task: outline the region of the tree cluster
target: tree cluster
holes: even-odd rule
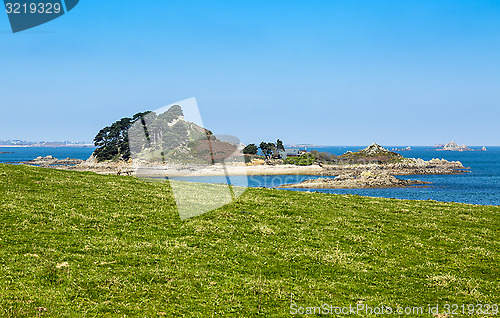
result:
[[[188,131],[188,127],[185,121],[180,119],[183,115],[181,107],[177,105],[175,105],[159,115],[154,112],[150,112],[143,118],[142,122],[132,126],[129,135],[131,141],[134,145],[134,152],[139,153],[146,149],[149,151],[160,150],[166,153],[171,150],[187,143],[189,134]]]
[[[98,148],[94,151],[94,155],[98,161],[113,160],[127,160],[131,157],[130,152],[128,133],[131,126],[138,120],[143,120],[144,116],[150,113],[149,111],[136,114],[131,118],[126,117],[100,130],[94,139],[94,145]]]
[[[254,144],[248,144],[243,150],[243,154],[254,155],[256,155],[258,152],[258,147]]]
[[[261,142],[258,148],[255,144],[250,144],[246,146],[243,150],[244,155],[245,154],[252,155],[256,155],[257,154],[259,149],[260,149],[262,154],[267,158],[269,158],[275,156],[280,151],[284,151],[285,149],[283,144],[281,140],[279,138],[275,143]]]
[[[147,112],[137,114],[132,118],[124,118],[101,130],[93,140],[97,148],[94,154],[98,161],[111,160],[128,160],[133,155],[138,158],[158,162],[175,161],[213,163],[226,159],[236,152],[237,146],[229,142],[222,142],[215,137],[212,132],[193,123],[184,121],[182,108],[178,105],[174,105],[163,113]]]

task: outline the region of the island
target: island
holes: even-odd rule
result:
[[[482,148],[477,150],[471,148],[464,144],[463,145],[459,145],[454,141],[452,141],[448,143],[443,145],[444,144],[438,144],[434,146],[435,150],[438,151],[456,151],[460,152],[467,151],[487,151],[486,147],[483,146]]]
[[[434,175],[467,173],[468,169],[459,162],[442,159],[423,160],[418,158],[406,158],[375,143],[363,149],[354,152],[349,151],[339,156],[320,151],[294,148],[285,148],[283,142],[279,139],[275,142],[261,142],[259,146],[252,144],[244,146],[238,141],[233,141],[214,135],[211,131],[185,119],[180,105],[174,105],[161,113],[149,112],[139,113],[130,118],[124,118],[101,130],[94,139],[97,148],[89,159],[84,161],[76,159],[57,159],[51,156],[41,157],[25,162],[25,164],[60,169],[79,171],[89,171],[101,174],[130,175],[148,178],[215,176],[276,175],[310,175],[322,177],[295,184],[280,185],[284,188],[382,188],[414,186],[418,185],[427,186],[427,182],[416,180],[403,180],[394,176],[413,175]]]
[[[404,148],[393,148],[392,151],[410,151],[413,149],[409,146],[408,146]]]

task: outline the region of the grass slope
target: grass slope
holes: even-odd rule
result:
[[[172,316],[205,317],[214,315],[235,316],[289,316],[291,300],[299,306],[354,305],[359,302],[372,306],[425,306],[437,303],[500,303],[499,255],[500,251],[500,208],[428,201],[409,201],[250,188],[236,203],[187,221],[179,220],[168,184],[143,182],[132,177],[105,176],[22,166],[0,165],[0,316],[89,316],[121,317],[126,316]]]

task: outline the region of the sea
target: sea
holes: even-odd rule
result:
[[[463,152],[437,151],[432,147],[412,147],[412,150],[398,152],[408,158],[421,158],[425,160],[436,158],[462,162],[465,167],[471,167],[470,172],[457,175],[431,175],[397,176],[402,179],[416,179],[431,182],[429,187],[416,187],[381,189],[296,189],[292,191],[310,191],[343,194],[352,194],[365,196],[417,200],[431,200],[447,202],[456,202],[480,205],[489,205],[500,206],[500,147],[487,147],[487,151],[471,151]],[[39,156],[51,155],[56,158],[61,159],[67,158],[86,159],[91,155],[95,148],[89,147],[0,147],[0,163],[16,163],[34,159]],[[296,183],[311,178],[318,178],[318,176],[297,175],[289,176],[277,176],[245,176],[231,177],[231,181],[235,186],[266,187],[270,188],[286,184]],[[326,147],[308,147],[307,150],[317,150],[331,153],[335,155],[340,155],[348,151],[356,151],[364,147],[344,146],[328,146]],[[196,182],[219,183],[226,183],[225,177],[191,177],[178,179]],[[390,149],[403,147],[386,146],[384,147]]]

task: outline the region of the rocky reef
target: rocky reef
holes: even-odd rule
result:
[[[408,146],[404,148],[393,148],[392,151],[410,151],[413,149],[409,146]]]
[[[384,188],[405,187],[410,186],[431,184],[428,182],[417,180],[405,180],[397,178],[386,173],[374,173],[370,171],[365,171],[358,175],[356,174],[343,174],[333,178],[328,178],[308,179],[300,183],[283,185],[278,188],[316,188],[339,189],[343,188],[345,189],[368,188]]]
[[[373,164],[375,163],[363,164],[335,165],[322,165],[324,175],[339,175],[347,173],[350,174],[358,175],[365,171],[370,171],[374,173],[384,172],[390,175],[441,175],[460,174],[468,171],[469,167],[464,167],[462,163],[458,161],[448,161],[444,159],[434,159],[427,161],[422,159],[406,158],[400,162],[384,164]]]
[[[57,159],[50,155],[49,155],[45,157],[40,156],[35,159],[28,161],[22,162],[22,164],[32,165],[46,167],[65,165],[65,166],[70,165],[76,165],[80,164],[84,162],[84,161],[85,160],[68,158],[64,159]]]
[[[131,175],[135,174],[135,170],[131,159],[126,161],[122,160],[116,161],[103,161],[99,162],[96,157],[93,155],[85,161],[77,165],[73,166],[59,167],[62,169],[72,170],[79,171],[90,171],[101,174],[108,175]]]
[[[452,141],[446,144],[438,144],[434,146],[435,150],[438,151],[457,151],[461,152],[466,151],[487,151],[486,147],[483,146],[481,149],[473,149],[464,144],[463,145],[459,145],[454,141]]]

